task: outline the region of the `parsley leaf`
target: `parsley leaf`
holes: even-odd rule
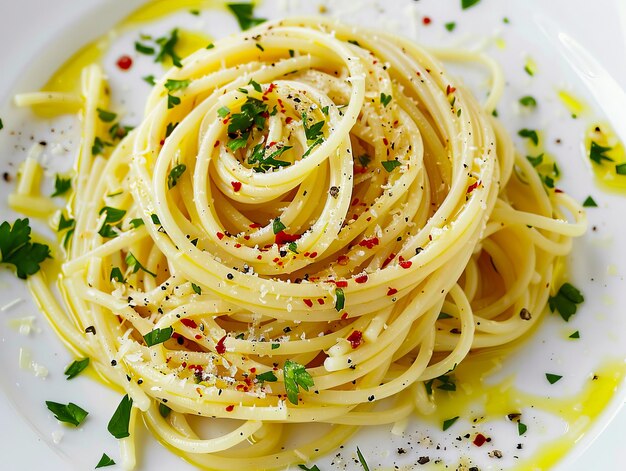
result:
[[[73,425],[76,427],[81,424],[88,414],[88,412],[75,404],[70,402],[67,405],[50,401],[46,401],[46,406],[54,415],[58,421],[68,423]]]
[[[456,23],[454,22],[447,22],[449,23],[445,23],[445,25],[444,25],[447,31],[451,32],[455,29],[456,25]]]
[[[60,215],[59,224],[58,222],[57,232],[59,232],[65,229],[72,228],[75,224],[75,219],[71,218],[66,219],[63,213]]]
[[[448,419],[447,419],[443,421],[442,430],[445,431],[453,425],[459,418],[459,416],[455,416],[455,417]]]
[[[192,281],[191,285],[193,290],[196,294],[201,295],[202,293],[202,288],[194,283]]]
[[[298,398],[299,388],[301,388],[308,392],[310,387],[314,386],[314,380],[303,365],[297,363],[290,360],[287,360],[284,365],[283,371],[285,388],[287,393],[288,399],[293,405],[298,405]]]
[[[537,132],[534,130],[527,129],[523,129],[518,132],[518,136],[525,138],[529,138],[533,143],[536,147],[538,144],[539,140]]]
[[[165,88],[170,91],[182,90],[186,88],[191,84],[191,80],[180,80],[168,79],[165,84]]]
[[[594,199],[590,196],[588,196],[583,203],[583,207],[598,207],[598,206]]]
[[[527,426],[521,422],[518,422],[518,435],[521,436],[527,431]]]
[[[578,330],[569,335],[569,338],[574,339],[579,339],[580,337],[580,333]]]
[[[263,382],[276,382],[277,378],[273,371],[269,371],[265,372],[256,376],[256,379]]]
[[[519,99],[519,103],[523,106],[528,107],[535,107],[537,106],[537,102],[535,98],[529,95],[528,95]]]
[[[527,156],[528,161],[535,167],[539,166],[543,161],[544,154],[542,153],[535,157],[531,156]]]
[[[97,113],[100,120],[104,122],[109,123],[113,122],[116,118],[117,114],[114,113],[100,108],[97,108]]]
[[[106,141],[102,141],[99,137],[95,137],[94,142],[92,146],[92,155],[103,155],[105,147],[111,147],[114,145],[111,143]]]
[[[342,288],[336,288],[335,290],[336,300],[335,304],[335,308],[338,312],[342,310],[344,308],[345,304],[345,296],[344,292]]]
[[[71,380],[83,371],[89,364],[90,358],[84,358],[84,359],[73,361],[67,368],[64,373],[67,377],[66,380]]]
[[[317,465],[313,465],[312,467],[307,467],[307,466],[303,464],[299,464],[298,467],[303,470],[308,471],[320,471],[320,470]]]
[[[153,75],[149,75],[142,78],[144,81],[153,86],[156,84],[155,76]]]
[[[158,328],[151,331],[144,335],[143,337],[148,347],[160,344],[170,339],[173,333],[173,327],[168,327],[163,329]]]
[[[120,439],[130,436],[129,429],[129,425],[131,412],[133,401],[128,395],[125,395],[118,406],[108,424],[107,429],[115,438]]]
[[[254,17],[253,11],[254,5],[251,3],[234,3],[230,4],[227,4],[228,9],[235,15],[241,29],[246,30],[258,25],[266,21],[265,19],[259,18]]]
[[[133,44],[135,45],[135,50],[140,53],[146,55],[152,55],[156,52],[154,48],[150,46],[141,43],[141,42],[137,41]]]
[[[584,297],[579,290],[569,283],[564,283],[560,288],[556,295],[549,297],[548,304],[552,313],[556,309],[565,321],[569,321],[570,317],[576,313],[577,309],[577,304],[584,302]]]
[[[554,384],[559,381],[562,377],[561,375],[551,374],[552,373],[547,373],[545,374],[546,378],[550,384]]]
[[[387,161],[382,161],[381,163],[387,172],[391,172],[397,167],[403,165],[397,160],[391,160]]]
[[[101,458],[95,468],[96,469],[111,466],[116,464],[114,460],[113,460],[105,453],[104,452]]]
[[[604,147],[599,145],[594,141],[592,141],[590,146],[589,157],[592,161],[598,164],[602,164],[602,160],[613,162],[613,159],[605,155],[606,151],[607,152],[613,149],[609,147]]]
[[[38,243],[31,243],[29,219],[24,219],[17,219],[12,226],[6,221],[0,224],[0,253],[2,258],[1,263],[10,264],[16,266],[17,276],[22,279],[39,271],[41,262],[50,257],[50,250],[48,246]]]
[[[369,471],[369,469],[368,465],[359,448],[357,446],[357,455],[360,462],[364,470],[365,471]]]
[[[179,179],[183,174],[186,170],[186,164],[180,164],[172,168],[168,176],[168,189],[173,188],[177,183]]]
[[[289,162],[276,159],[279,157],[286,151],[292,148],[291,146],[283,146],[273,152],[268,156],[266,156],[266,149],[263,144],[258,144],[253,149],[251,154],[248,159],[248,163],[251,165],[257,164],[257,166],[252,168],[257,172],[265,172],[271,169],[275,169],[279,167],[285,167],[290,165]]]
[[[72,188],[72,182],[71,178],[66,178],[68,179],[62,178],[58,173],[55,177],[55,190],[51,196],[53,197],[60,196],[64,194]]]
[[[461,0],[461,6],[463,10],[467,9],[477,4],[481,0]]]
[[[171,408],[170,408],[166,405],[162,403],[160,403],[159,406],[159,411],[160,415],[164,418],[167,418],[171,412]]]
[[[123,275],[119,267],[113,267],[110,274],[110,281],[114,280],[121,283],[125,283],[126,280],[125,280]]]
[[[626,164],[619,164],[615,166],[615,170],[617,175],[626,175]]]
[[[287,228],[286,227],[281,221],[280,218],[275,218],[272,224],[273,232],[275,234],[277,234]]]
[[[99,215],[106,213],[105,223],[115,223],[121,220],[126,214],[126,210],[105,206],[99,211]]]
[[[131,252],[129,252],[125,260],[127,265],[133,269],[132,273],[137,273],[140,269],[156,278],[156,274],[146,269],[134,256]]]
[[[391,101],[393,96],[389,95],[384,94],[386,93],[381,93],[380,98],[381,104],[383,104],[385,108],[386,108]]]
[[[315,141],[322,136],[322,129],[325,123],[324,120],[320,121],[316,123],[311,126],[308,126],[308,121],[307,114],[303,112],[302,117],[302,121],[305,132],[305,135],[309,144],[311,141]]]
[[[170,94],[168,94],[167,97],[168,97],[167,101],[168,107],[168,109],[172,109],[173,108],[181,103],[181,98],[178,97]]]
[[[218,114],[221,118],[225,118],[230,112],[229,108],[224,106],[220,108],[219,108],[217,112]]]
[[[162,37],[156,40],[157,44],[159,44],[161,48],[155,59],[155,62],[164,62],[167,57],[170,57],[175,67],[182,68],[181,58],[176,54],[175,49],[174,49],[178,41],[178,29],[175,29],[170,32],[170,37]]]

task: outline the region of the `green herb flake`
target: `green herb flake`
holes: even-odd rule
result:
[[[461,6],[463,10],[467,9],[477,4],[481,0],[461,0]]]
[[[308,471],[320,471],[320,470],[317,465],[313,465],[312,467],[307,467],[307,466],[303,464],[299,464],[298,467],[303,470]]]
[[[70,190],[72,186],[72,182],[71,178],[66,178],[68,179],[62,177],[58,174],[56,174],[55,179],[55,191],[51,194],[52,197],[60,196],[64,194]]]
[[[168,340],[172,337],[173,331],[173,327],[168,327],[163,329],[157,328],[149,332],[143,336],[147,346],[150,347],[160,344]]]
[[[454,22],[447,22],[449,23],[445,23],[445,25],[444,25],[447,31],[451,32],[455,29],[456,25],[456,23]]]
[[[444,420],[442,426],[442,430],[445,431],[451,427],[459,418],[459,416],[455,416],[455,417],[448,419]]]
[[[527,160],[531,163],[533,167],[537,167],[543,162],[544,154],[542,153],[535,157],[533,156],[527,156]]]
[[[198,16],[200,15],[200,10],[194,9],[190,10],[189,11],[189,12],[191,15]]]
[[[578,330],[574,332],[567,338],[576,339],[580,339],[580,333]]]
[[[41,264],[45,259],[50,258],[50,250],[48,246],[40,243],[31,243],[31,229],[29,225],[29,218],[17,219],[12,225],[6,221],[0,224],[0,247],[1,263],[15,265],[17,276],[23,279],[38,272]]]
[[[155,75],[148,75],[148,76],[144,76],[142,79],[149,84],[153,86],[156,85]]]
[[[521,422],[518,422],[518,435],[521,436],[527,431],[527,426]]]
[[[296,242],[290,242],[288,245],[288,250],[296,254],[299,254]]]
[[[89,365],[90,359],[85,357],[84,359],[78,360],[73,361],[66,369],[64,373],[67,377],[66,378],[67,380],[71,380],[82,372]]]
[[[557,310],[563,319],[567,322],[577,311],[577,305],[584,302],[584,297],[579,290],[569,283],[564,283],[560,288],[556,295],[549,297],[548,304],[551,312]]]
[[[288,400],[294,405],[298,405],[298,399],[299,387],[308,392],[310,387],[314,386],[314,381],[312,377],[308,372],[304,366],[288,359],[284,365],[283,371],[285,388],[287,393]]]
[[[142,218],[135,218],[131,220],[130,223],[135,229],[140,227],[144,225],[145,224]]]
[[[125,260],[126,264],[133,270],[132,273],[136,273],[140,270],[142,270],[147,273],[156,278],[156,274],[146,269],[135,257],[132,253],[133,252],[129,252]]]
[[[547,373],[545,374],[546,378],[550,384],[554,384],[559,381],[562,377],[561,375],[551,374],[552,373]]]
[[[358,157],[358,159],[360,164],[363,168],[367,168],[371,160],[370,156],[366,154],[364,154]]]
[[[370,471],[368,465],[359,448],[358,446],[357,449],[357,455],[360,463],[363,468],[364,471]]]
[[[521,130],[517,132],[520,137],[527,138],[531,140],[535,146],[537,146],[539,142],[539,138],[537,133],[535,130],[525,129],[521,129]]]
[[[265,382],[276,382],[277,378],[273,371],[272,372],[271,370],[261,374],[259,374],[255,377],[258,381]]]
[[[213,43],[209,43],[206,47],[207,51],[208,50],[215,48],[215,45]]]
[[[533,108],[537,106],[537,102],[535,98],[529,95],[528,95],[519,99],[519,103],[523,106],[531,108]]]
[[[229,108],[228,108],[224,106],[218,109],[217,113],[221,118],[225,118],[230,112]]]
[[[620,164],[616,165],[615,170],[617,175],[622,175],[622,176],[626,175],[626,163],[622,163],[624,164]]]
[[[589,156],[590,160],[591,160],[597,164],[602,164],[602,160],[613,162],[613,159],[605,155],[605,153],[613,149],[610,147],[604,147],[599,145],[593,140],[590,147]]]
[[[92,155],[103,155],[105,147],[112,147],[113,145],[112,143],[105,141],[104,141],[98,137],[96,137],[92,146]]]
[[[342,310],[344,308],[345,304],[345,296],[344,292],[342,288],[336,288],[335,291],[336,300],[335,304],[335,308],[338,312]]]
[[[274,218],[272,225],[274,235],[275,234],[277,234],[282,231],[286,229],[286,226],[281,222],[280,218],[276,218],[275,220]]]
[[[196,294],[201,295],[202,293],[202,288],[194,283],[192,281],[191,285],[193,290]]]
[[[271,348],[273,350],[280,348],[280,343],[272,343]]]
[[[114,413],[108,424],[107,429],[115,438],[120,439],[130,436],[129,429],[130,418],[133,401],[127,394],[122,399]]]
[[[173,65],[179,68],[182,68],[181,58],[177,55],[175,51],[175,47],[178,41],[178,30],[174,28],[170,33],[169,37],[162,37],[156,40],[157,44],[159,44],[161,48],[155,59],[155,62],[163,63],[167,57],[171,58]]]
[[[598,206],[594,199],[590,196],[588,196],[583,203],[583,207],[598,207]]]
[[[452,318],[454,317],[444,312],[440,312],[437,319],[440,320]]]
[[[88,415],[88,412],[75,404],[70,402],[67,405],[50,401],[46,401],[45,403],[47,407],[54,415],[57,420],[61,422],[68,423],[76,427],[80,425]]]
[[[113,460],[105,453],[104,452],[101,458],[95,468],[96,469],[111,466],[116,464],[114,460]]]
[[[119,267],[113,267],[110,274],[110,281],[114,280],[120,283],[125,283],[125,279]]]
[[[171,408],[169,408],[166,404],[160,403],[159,406],[159,411],[160,415],[164,418],[167,418],[171,412]]]
[[[117,114],[114,113],[100,108],[97,108],[97,113],[100,120],[104,122],[109,123],[113,122],[116,118]]]
[[[181,103],[181,98],[170,94],[167,95],[168,98],[167,101],[168,109],[172,109],[173,108]]]
[[[57,229],[57,233],[65,229],[72,228],[75,224],[75,219],[71,218],[66,219],[63,213],[61,213]]]
[[[253,13],[254,5],[251,3],[233,3],[226,5],[230,11],[234,14],[242,30],[247,30],[262,23],[266,21],[265,19],[261,18],[256,18]]]
[[[107,223],[115,223],[120,221],[126,215],[126,210],[106,206],[101,208],[99,212],[99,216],[106,212],[106,218],[104,222]]]
[[[0,119],[0,129],[1,131],[4,127],[4,125],[2,119]]]
[[[386,108],[388,106],[392,99],[392,96],[390,95],[386,95],[385,93],[381,93],[380,96],[380,101],[382,105]]]
[[[186,164],[180,164],[172,168],[168,176],[168,189],[171,189],[177,185],[178,181],[183,174],[186,170]]]
[[[191,81],[189,80],[180,80],[168,79],[165,84],[165,88],[171,92],[179,90],[183,90],[187,88],[191,83]]]
[[[382,161],[381,163],[384,168],[387,172],[391,172],[396,168],[402,165],[398,160],[390,160],[388,161]]]

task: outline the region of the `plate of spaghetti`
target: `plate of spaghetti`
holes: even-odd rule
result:
[[[75,469],[204,469],[208,470],[459,469],[571,469],[578,452],[598,434],[623,401],[626,350],[623,278],[626,251],[613,239],[626,228],[619,213],[626,190],[626,155],[623,145],[625,92],[608,70],[546,10],[535,15],[491,1],[316,2],[267,0],[259,3],[155,0],[116,5],[96,1],[51,41],[6,89],[0,123],[3,175],[0,245],[4,327],[0,350],[8,365],[1,386],[9,404]]]

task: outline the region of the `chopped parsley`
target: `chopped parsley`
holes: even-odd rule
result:
[[[529,95],[520,98],[519,103],[523,106],[531,108],[533,108],[537,106],[537,102],[535,98]]]
[[[342,288],[336,288],[335,290],[336,300],[335,304],[335,308],[338,312],[342,310],[344,308],[345,304],[345,296],[344,292]]]
[[[313,142],[318,140],[319,138],[323,136],[322,130],[325,123],[324,119],[309,126],[308,123],[308,118],[306,113],[302,113],[302,121],[305,133],[306,138],[309,145]]]
[[[104,452],[101,458],[95,468],[96,469],[111,466],[116,464],[114,460],[113,460],[105,453]]]
[[[248,159],[248,164],[257,166],[252,168],[257,172],[265,172],[271,169],[277,169],[275,168],[290,166],[289,162],[278,159],[283,153],[292,148],[292,146],[283,146],[277,149],[277,150],[266,156],[266,150],[267,150],[263,144],[258,144],[253,149],[251,154]]]
[[[576,339],[580,339],[580,333],[578,330],[574,332],[567,338]]]
[[[598,206],[594,199],[590,196],[588,196],[583,203],[583,207],[598,207]]]
[[[549,297],[548,304],[551,312],[557,310],[563,319],[567,321],[576,313],[578,304],[584,302],[584,297],[579,290],[569,283],[564,283],[560,288],[556,295]]]
[[[449,23],[445,23],[445,25],[444,25],[447,31],[451,32],[455,29],[456,25],[456,23],[454,22],[447,22]]]
[[[308,372],[304,366],[288,359],[284,365],[283,371],[284,375],[284,383],[288,399],[293,405],[298,405],[298,398],[299,388],[301,388],[308,392],[310,387],[314,386],[314,381],[312,377]]]
[[[141,43],[141,42],[137,41],[133,44],[135,45],[135,50],[140,53],[146,55],[154,55],[156,51],[153,47]]]
[[[272,224],[273,231],[274,235],[286,229],[286,226],[281,222],[280,218],[275,218]]]
[[[117,114],[114,113],[100,108],[97,108],[97,113],[100,120],[104,122],[109,123],[113,122],[116,118]]]
[[[561,375],[551,374],[552,373],[547,373],[545,374],[546,378],[550,384],[554,384],[559,381],[562,377]]]
[[[262,382],[276,382],[277,378],[273,371],[269,371],[265,372],[256,376],[257,380],[261,381]]]
[[[155,76],[153,75],[149,75],[142,78],[144,81],[153,86],[156,84]]]
[[[365,471],[369,471],[369,469],[368,465],[359,448],[358,446],[357,448],[357,455],[360,463],[364,470]]]
[[[112,143],[105,141],[101,140],[99,137],[95,137],[94,142],[92,146],[92,155],[102,155],[104,152],[105,147],[112,147],[113,145]]]
[[[160,403],[159,406],[159,411],[160,415],[164,418],[167,418],[171,412],[171,408],[170,408],[166,405],[162,403]]]
[[[172,109],[173,108],[181,103],[181,98],[170,94],[167,95],[167,99],[168,109]]]
[[[142,270],[147,273],[156,278],[156,274],[148,270],[136,259],[132,253],[133,252],[129,252],[125,260],[126,264],[133,270],[132,273],[136,273],[140,270]]]
[[[231,120],[228,127],[228,137],[234,140],[227,145],[233,152],[240,148],[245,147],[251,132],[255,127],[259,130],[264,130],[268,108],[267,105],[260,100],[251,97],[247,97],[246,101],[242,106],[240,112],[231,115]]]
[[[67,377],[66,378],[67,380],[71,380],[82,372],[89,364],[90,360],[88,357],[83,359],[73,361],[67,368],[64,373]]]
[[[228,108],[224,106],[224,107],[219,108],[217,112],[218,114],[221,118],[225,118],[230,112],[229,108]]]
[[[115,223],[120,221],[126,215],[126,210],[105,206],[99,212],[99,216],[106,212],[106,218],[104,222],[107,223]]]
[[[388,161],[382,161],[381,163],[384,168],[387,172],[391,172],[396,168],[402,165],[398,160],[390,160]]]
[[[438,382],[439,384],[436,389],[447,391],[456,391],[456,385],[453,377],[446,374],[443,375],[429,380],[424,383],[425,388],[428,395],[432,395],[433,391],[433,386]]]
[[[535,157],[533,156],[527,156],[527,160],[534,166],[532,167],[537,167],[543,162],[544,154],[542,153]]]
[[[72,228],[75,224],[75,219],[71,218],[66,219],[63,213],[61,213],[57,229],[57,233],[65,229]]]
[[[135,218],[131,220],[130,223],[135,229],[140,227],[144,225],[145,224],[142,218]]]
[[[46,401],[46,406],[54,415],[57,420],[61,422],[68,423],[76,427],[80,425],[88,415],[88,412],[73,403],[63,404],[50,401]]]
[[[125,279],[119,267],[113,267],[110,274],[110,281],[114,280],[121,283],[125,283]]]
[[[467,9],[477,4],[481,0],[461,0],[461,6],[463,10]]]
[[[172,168],[168,176],[168,189],[171,189],[177,185],[178,181],[183,174],[186,170],[186,164],[179,164]]]
[[[527,431],[527,426],[521,422],[518,422],[518,435],[521,436]]]
[[[70,190],[72,186],[72,182],[71,178],[63,178],[58,174],[56,174],[55,179],[55,190],[51,196],[53,197],[60,196],[64,194]]]
[[[386,107],[388,106],[392,99],[392,96],[390,95],[386,95],[385,93],[381,93],[380,97],[380,101],[383,106]]]
[[[202,288],[194,283],[192,281],[191,285],[194,292],[195,293],[199,295],[203,294],[202,293]]]
[[[46,259],[50,257],[50,250],[48,246],[43,244],[30,242],[31,238],[31,229],[29,225],[29,218],[17,219],[12,225],[6,221],[0,224],[0,247],[1,263],[15,265],[17,276],[23,279],[38,272],[40,268],[40,264]]]
[[[143,336],[147,346],[150,347],[160,344],[168,340],[172,337],[173,331],[173,327],[168,327],[163,329],[157,328],[149,332]]]
[[[607,152],[613,149],[609,147],[604,147],[597,144],[596,142],[592,141],[590,147],[589,156],[590,160],[591,160],[597,164],[602,164],[602,160],[613,162],[613,159],[605,155],[606,151]]]
[[[459,418],[459,416],[455,416],[455,417],[448,419],[444,420],[442,426],[442,430],[445,431],[451,427]]]
[[[156,56],[155,61],[160,63],[164,62],[167,57],[171,58],[171,59],[175,67],[182,68],[181,58],[176,54],[175,49],[174,49],[178,41],[178,29],[173,29],[170,33],[169,37],[165,36],[157,39],[156,42],[160,46],[160,50]]]
[[[165,88],[171,92],[171,91],[182,90],[186,88],[191,84],[191,80],[180,80],[168,79],[165,84]]]
[[[298,467],[303,470],[308,471],[320,471],[320,470],[317,465],[313,465],[312,467],[307,467],[307,466],[303,464],[299,464]]]
[[[615,166],[615,170],[617,175],[626,175],[626,163],[622,164],[618,164]]]
[[[518,132],[518,135],[521,137],[530,139],[536,147],[538,144],[539,140],[537,132],[534,130],[527,129],[523,129]]]
[[[367,168],[371,160],[370,156],[366,154],[364,154],[358,157],[358,159],[360,164],[363,168]]]
[[[133,401],[128,395],[125,395],[118,406],[108,424],[107,429],[115,438],[120,439],[130,436],[129,429],[129,425],[131,412]]]
[[[254,5],[251,3],[232,3],[227,5],[228,9],[234,14],[242,30],[247,30],[262,23],[266,21],[266,20],[262,18],[258,18],[254,17],[254,11],[253,13]]]

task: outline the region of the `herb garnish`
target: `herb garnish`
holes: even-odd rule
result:
[[[433,386],[437,380],[440,383],[437,389],[448,391],[456,391],[456,385],[454,381],[453,377],[444,374],[444,375],[429,380],[424,383],[425,388],[428,395],[432,395],[433,391]]]
[[[168,79],[165,84],[165,88],[170,91],[182,90],[186,88],[191,84],[191,80],[180,80]]]
[[[607,152],[613,149],[610,147],[604,147],[597,144],[596,142],[592,141],[591,143],[589,157],[592,161],[598,164],[602,164],[602,160],[613,162],[613,159],[605,155],[606,151]]]
[[[227,4],[227,6],[231,12],[235,15],[241,29],[246,30],[258,25],[266,21],[266,20],[262,18],[258,18],[254,17],[253,9],[254,5],[251,3],[233,3],[231,4]]]
[[[156,84],[155,76],[153,75],[149,75],[142,78],[144,81],[153,86]]]
[[[183,174],[186,170],[186,164],[180,164],[172,168],[168,176],[168,189],[170,189],[177,185],[178,180]]]
[[[445,431],[453,425],[459,418],[459,416],[455,416],[455,417],[448,419],[444,420],[442,426],[442,430]]]
[[[161,63],[165,61],[166,57],[170,57],[175,67],[181,68],[182,66],[181,59],[176,53],[174,49],[178,41],[178,29],[171,30],[170,37],[162,37],[157,39],[156,41],[161,47],[161,48],[155,59],[155,62],[159,62]]]
[[[529,95],[528,95],[521,98],[520,98],[519,102],[522,106],[529,107],[533,107],[533,108],[537,106],[537,102],[535,98]]]
[[[126,210],[105,206],[99,212],[99,216],[106,212],[106,218],[104,222],[107,223],[115,223],[121,220],[126,214]]]
[[[556,295],[549,297],[548,304],[552,313],[556,309],[565,321],[569,321],[570,317],[576,313],[577,309],[577,304],[583,303],[584,299],[582,294],[579,290],[569,283],[564,283],[559,289]]]
[[[110,281],[114,280],[121,283],[125,283],[125,279],[119,267],[113,267],[110,274]]]
[[[368,465],[359,448],[358,446],[357,448],[357,455],[360,463],[365,471],[370,471]]]
[[[298,467],[303,470],[308,471],[320,471],[320,470],[317,465],[313,465],[312,467],[307,467],[307,466],[303,464],[299,464]]]
[[[456,23],[454,22],[447,22],[449,23],[445,23],[445,25],[444,25],[447,31],[451,32],[455,29],[456,25]]]
[[[463,10],[467,9],[477,4],[481,0],[461,0],[461,6]]]
[[[281,222],[280,218],[275,218],[272,224],[273,233],[276,234],[286,229],[286,226]]]
[[[132,274],[137,273],[140,269],[156,278],[156,274],[146,269],[134,256],[131,252],[129,252],[125,260],[127,265],[133,269]]]
[[[387,172],[391,172],[397,167],[403,165],[397,160],[391,160],[387,161],[382,161],[381,163]]]
[[[267,105],[260,100],[251,97],[247,97],[246,102],[243,104],[239,113],[232,114],[228,129],[228,135],[233,140],[227,145],[233,152],[238,149],[245,146],[252,130],[255,126],[259,131],[264,129],[267,113]]]
[[[518,136],[525,138],[529,138],[533,143],[536,147],[538,144],[539,140],[537,132],[534,130],[527,129],[523,129],[518,132]]]
[[[381,103],[386,108],[391,101],[392,100],[392,96],[390,95],[386,95],[385,93],[381,93],[380,95],[380,99]]]
[[[105,141],[101,140],[99,137],[95,137],[94,142],[92,146],[92,155],[102,155],[104,152],[104,148],[107,147],[112,147],[113,145],[112,143]]]
[[[314,386],[314,381],[312,377],[308,372],[304,366],[288,359],[284,365],[283,371],[284,375],[284,383],[288,399],[293,405],[298,405],[298,396],[299,388],[301,388],[308,392],[310,387]]]
[[[588,196],[583,203],[583,207],[598,207],[598,206],[594,199],[590,196]]]
[[[168,106],[168,110],[173,108],[181,103],[181,98],[170,94],[167,95],[168,98],[167,101]]]
[[[575,339],[579,339],[580,337],[580,333],[578,330],[574,332],[567,338]]]
[[[88,414],[88,412],[75,404],[70,402],[67,405],[50,401],[46,401],[46,406],[54,415],[58,421],[68,423],[73,425],[76,427],[81,424]]]
[[[58,173],[55,177],[55,190],[51,196],[53,197],[60,196],[64,194],[72,188],[72,182],[71,178],[66,178],[68,179],[62,178]]]
[[[115,438],[120,439],[130,436],[129,429],[129,425],[131,412],[133,401],[128,395],[125,395],[118,406],[108,424],[107,429]]]
[[[527,160],[534,166],[532,167],[538,167],[543,161],[544,154],[542,153],[535,157],[531,156],[527,156]]]
[[[527,431],[527,426],[521,422],[518,422],[518,435],[521,436]]]
[[[258,144],[253,149],[251,154],[248,159],[248,163],[251,165],[257,164],[257,166],[252,168],[257,172],[265,172],[270,169],[275,169],[279,167],[285,167],[290,165],[289,162],[276,159],[288,150],[292,148],[292,146],[282,146],[267,156],[265,155],[267,150],[263,144]]]
[[[193,290],[196,294],[201,295],[202,293],[202,288],[194,283],[192,281],[191,285]]]
[[[83,371],[89,364],[90,359],[88,357],[83,359],[73,361],[67,368],[64,373],[67,377],[66,380],[71,380]]]
[[[618,164],[615,166],[615,170],[617,175],[626,175],[626,163],[622,164]]]
[[[335,308],[338,312],[342,310],[344,308],[345,304],[345,296],[344,292],[342,288],[336,288],[335,290],[336,300],[335,304]]]
[[[256,379],[263,382],[276,382],[277,378],[273,371],[269,371],[265,372],[256,376]]]
[[[109,123],[113,122],[116,118],[117,114],[114,113],[100,108],[97,108],[97,113],[100,120],[104,122]]]
[[[554,384],[559,381],[562,377],[561,375],[551,374],[552,373],[547,373],[545,374],[546,378],[550,384]]]
[[[111,466],[116,464],[114,460],[113,460],[105,453],[104,452],[101,458],[95,468],[96,469]]]
[[[160,403],[159,406],[159,411],[160,415],[164,418],[167,418],[171,412],[171,408],[169,408],[166,404]]]
[[[160,344],[168,340],[172,337],[173,331],[173,327],[168,327],[163,329],[157,328],[147,333],[143,337],[148,347]]]
[[[17,219],[12,226],[6,221],[0,224],[0,247],[1,263],[15,265],[18,278],[24,279],[38,272],[40,268],[40,264],[46,259],[50,257],[50,250],[48,246],[40,243],[31,243],[31,229],[29,225],[29,218]]]
[[[66,219],[63,213],[61,213],[57,229],[57,233],[65,229],[72,228],[75,224],[75,219],[71,218]]]

